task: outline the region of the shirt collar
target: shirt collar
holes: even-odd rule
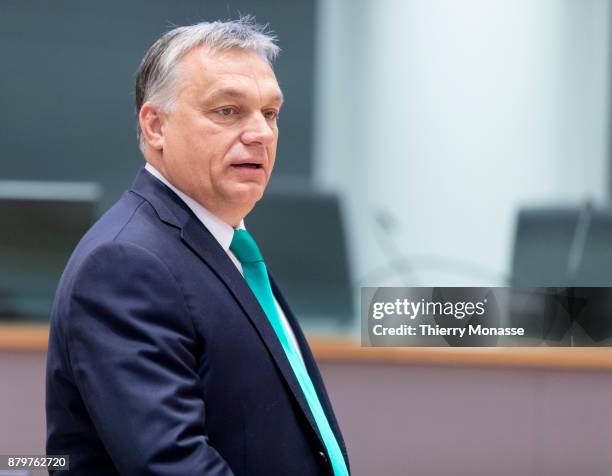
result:
[[[153,166],[147,162],[145,168],[148,172],[168,187],[178,196],[183,200],[201,222],[210,232],[226,252],[228,251],[234,234],[234,228],[213,214],[200,204],[190,197],[185,194],[174,186]],[[244,222],[242,219],[237,229],[245,229]]]

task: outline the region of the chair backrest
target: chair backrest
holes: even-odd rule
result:
[[[513,296],[510,317],[512,325],[524,327],[528,336],[558,344],[591,345],[602,345],[612,337],[612,320],[610,312],[612,308],[612,294],[606,287],[612,287],[612,207],[608,205],[595,207],[587,203],[582,206],[531,207],[519,211],[516,231],[512,271]],[[552,287],[557,289],[533,291],[521,289],[529,287]]]
[[[521,209],[518,215],[514,245],[512,269],[512,285],[517,286],[562,286],[567,285],[568,277],[568,259],[574,238],[579,216],[579,208],[574,206],[560,207],[536,207]]]
[[[246,225],[258,242],[271,273],[288,299],[297,316],[306,321],[333,321],[345,324],[354,318],[352,290],[346,236],[341,206],[337,196],[312,190],[309,186],[294,186],[268,189],[262,200],[246,219]]]
[[[0,181],[0,319],[48,320],[56,287],[64,267],[76,244],[95,220],[100,192],[95,184],[83,183],[24,182]]]

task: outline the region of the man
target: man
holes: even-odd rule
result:
[[[283,97],[270,64],[279,50],[272,38],[249,18],[231,22],[203,23],[170,31],[149,49],[138,72],[136,90],[140,146],[147,163],[130,190],[87,233],[74,252],[60,281],[52,315],[47,370],[47,454],[69,454],[71,475],[289,475],[348,474],[348,462],[343,440],[317,367],[297,321],[265,267],[261,254],[242,221],[262,196],[274,165],[278,135],[277,120]]]

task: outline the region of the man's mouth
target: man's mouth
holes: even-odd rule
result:
[[[263,168],[262,164],[257,164],[253,162],[247,162],[243,164],[232,164],[232,168],[243,171],[251,170],[255,171],[256,170],[262,170]]]
[[[242,168],[250,168],[255,169],[263,167],[259,164],[251,163],[246,163],[244,164],[234,164],[233,167]]]

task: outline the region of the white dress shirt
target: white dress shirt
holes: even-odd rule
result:
[[[180,197],[218,242],[242,275],[244,275],[241,263],[230,249],[230,245],[233,238],[234,228],[213,214],[200,204],[190,197],[185,194],[170,183],[157,169],[147,162],[145,168],[148,172],[172,190],[175,194]],[[274,300],[278,313],[292,343],[303,361],[300,349],[292,329],[284,313],[275,296]],[[236,229],[245,229],[243,219]]]

